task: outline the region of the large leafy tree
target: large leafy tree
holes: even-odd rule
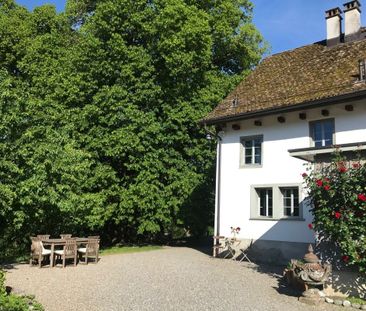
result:
[[[2,112],[0,126],[1,178],[0,185],[1,197],[0,230],[6,241],[20,242],[23,238],[40,231],[58,233],[65,230],[76,233],[102,230],[108,240],[121,241],[145,240],[172,233],[176,227],[184,227],[196,234],[203,234],[212,216],[212,202],[214,147],[206,140],[198,122],[260,59],[264,50],[262,38],[251,22],[252,4],[246,0],[197,1],[191,0],[98,0],[68,0],[65,13],[57,14],[53,6],[45,5],[30,12],[9,0],[0,0],[0,106]]]

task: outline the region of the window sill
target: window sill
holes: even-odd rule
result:
[[[262,164],[245,164],[243,165],[244,164],[240,165],[240,169],[249,169],[262,168]]]
[[[306,220],[303,218],[299,218],[295,217],[291,218],[290,217],[286,218],[278,218],[260,217],[252,217],[248,220],[259,221],[297,221],[302,222]]]
[[[313,162],[315,161],[315,157],[316,155],[325,154],[331,154],[335,152],[337,150],[343,152],[353,152],[362,150],[366,150],[366,142],[357,142],[359,143],[342,144],[323,147],[312,147],[308,148],[292,149],[288,150],[289,154],[292,156],[306,161]]]

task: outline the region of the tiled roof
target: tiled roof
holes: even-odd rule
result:
[[[342,44],[332,47],[327,47],[325,42],[319,42],[289,51],[273,55],[265,59],[201,122],[212,124],[232,117],[258,113],[268,110],[273,110],[312,102],[366,90],[366,82],[358,82],[359,76],[359,60],[366,59],[366,39]],[[233,108],[233,101],[236,97],[237,106]]]

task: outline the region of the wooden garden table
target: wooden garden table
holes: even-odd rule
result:
[[[41,240],[44,246],[46,246],[50,245],[51,247],[50,263],[50,267],[53,267],[54,265],[54,254],[55,246],[64,246],[66,243],[66,239],[56,238],[58,239],[43,239]],[[84,238],[76,237],[77,238],[72,238],[76,240],[77,245],[85,244],[88,242],[88,238]]]

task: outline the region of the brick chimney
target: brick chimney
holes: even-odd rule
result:
[[[361,27],[361,8],[360,10],[361,5],[359,1],[355,0],[345,3],[344,6],[345,30],[345,36],[344,40],[345,42],[349,42],[358,39],[360,35]]]
[[[341,37],[342,31],[341,27],[342,17],[341,15],[342,13],[341,9],[338,7],[325,11],[326,16],[327,36],[327,45],[328,47],[336,45],[340,43],[341,41]]]

